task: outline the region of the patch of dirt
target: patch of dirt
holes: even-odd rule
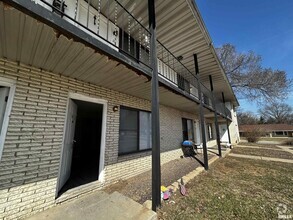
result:
[[[142,204],[147,200],[151,198],[151,192],[152,194],[151,185],[151,171],[152,170],[148,171],[126,180],[122,180],[103,189],[108,193],[113,193],[111,192],[117,191],[122,194]],[[203,156],[202,154],[198,154],[193,158],[189,157],[181,158],[171,161],[161,166],[161,181],[162,185],[166,186],[166,187],[197,168],[202,166]],[[209,159],[210,159],[216,155],[209,155]]]

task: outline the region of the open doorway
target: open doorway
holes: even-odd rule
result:
[[[100,160],[102,152],[101,151],[103,127],[103,119],[104,105],[97,103],[74,99],[69,99],[67,117],[65,130],[64,143],[62,153],[61,164],[58,182],[58,196],[70,189],[98,180],[101,170],[101,162]]]

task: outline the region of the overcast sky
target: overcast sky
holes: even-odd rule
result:
[[[225,43],[230,43],[236,46],[237,50],[243,52],[251,50],[262,56],[262,62],[263,66],[286,71],[289,78],[293,79],[293,0],[195,0],[198,6],[213,42],[214,46],[217,47]],[[242,109],[248,111],[257,112],[258,106],[244,100],[239,100]],[[285,102],[293,107],[293,90]]]

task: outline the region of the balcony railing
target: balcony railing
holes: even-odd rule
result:
[[[136,18],[117,0],[81,0],[77,1],[67,0],[31,0],[41,5],[69,22],[110,47],[115,50],[135,60],[139,63],[150,68],[150,32],[143,24],[143,18]],[[203,104],[207,107],[213,109],[211,91],[202,84],[200,84],[201,88],[201,95],[198,91],[198,79],[180,60],[180,58],[174,56],[161,42],[157,41],[158,69],[159,76],[191,96],[197,99],[201,96]],[[216,110],[224,116],[231,115],[230,111],[223,104],[217,100]]]
[[[33,0],[38,4],[59,15],[65,20],[81,29],[98,40],[104,43],[115,50],[125,54],[142,64],[149,67],[150,63],[149,49],[150,47],[150,31],[142,25],[132,14],[128,12],[120,2],[116,0],[81,0],[77,1],[69,0]]]
[[[230,119],[232,119],[231,111],[226,107],[224,103],[220,102],[219,102],[217,103],[216,104],[216,111],[222,115],[223,116],[225,116],[229,118]]]

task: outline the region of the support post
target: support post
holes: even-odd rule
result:
[[[203,146],[204,162],[204,166],[205,170],[208,170],[208,158],[207,149],[206,140],[205,129],[204,120],[203,105],[202,100],[201,85],[199,77],[199,70],[198,65],[197,54],[194,54],[194,60],[196,76],[197,76],[196,79],[198,87],[198,93],[200,105],[200,112],[199,110],[200,116],[201,131]]]
[[[152,92],[151,91],[152,99],[151,107],[152,117],[151,115],[152,123],[152,210],[155,211],[161,206],[161,194],[160,190],[161,182],[161,178],[160,155],[160,134],[159,111],[159,102],[158,79],[157,62],[156,39],[156,27],[155,8],[155,4],[154,0],[148,0],[149,25],[150,35],[150,54],[152,73],[152,78],[151,82]]]
[[[229,143],[232,144],[231,141],[230,133],[229,128],[229,124],[228,120],[227,115],[225,115],[226,117],[226,123],[228,135]],[[222,99],[225,106],[225,97],[223,91],[222,93]]]
[[[219,157],[222,157],[221,147],[220,138],[220,134],[219,130],[217,114],[216,107],[214,92],[213,85],[212,77],[213,76],[209,75],[210,86],[212,97],[212,104],[214,111],[215,124],[216,130],[216,138],[217,142],[218,150]]]

